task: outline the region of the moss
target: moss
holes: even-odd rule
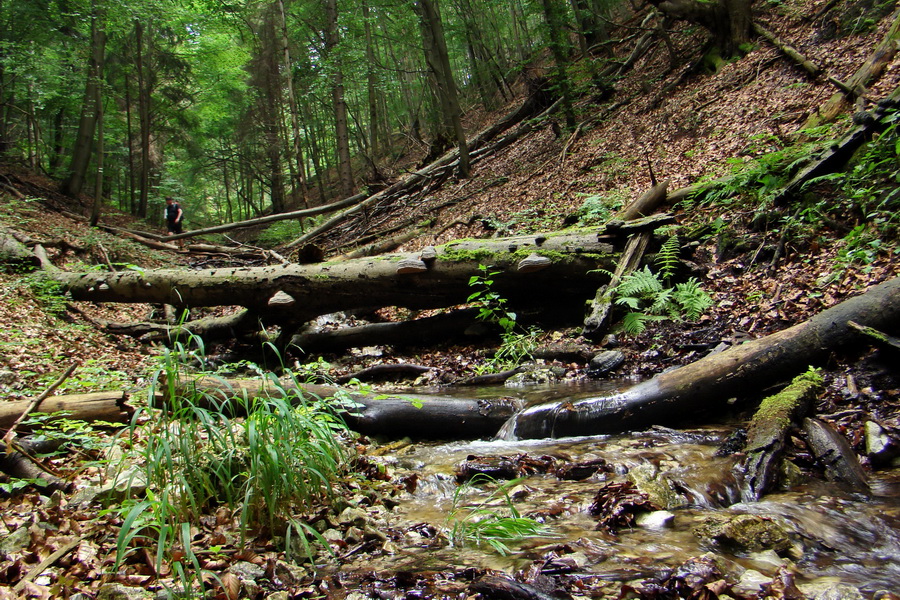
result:
[[[798,376],[786,387],[780,392],[764,399],[753,418],[753,424],[756,425],[767,422],[774,422],[780,427],[785,428],[789,427],[796,412],[803,404],[809,396],[816,394],[823,385],[823,380],[820,370],[811,368],[808,371]]]

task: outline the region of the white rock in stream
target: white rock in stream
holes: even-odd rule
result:
[[[842,583],[837,578],[827,577],[808,583],[802,584],[798,584],[798,587],[809,600],[864,600],[865,596],[855,587]]]
[[[747,569],[742,575],[739,582],[732,587],[732,591],[736,593],[740,597],[757,597],[762,590],[762,586],[771,583],[772,579],[760,572],[752,569]]]
[[[675,518],[675,514],[669,511],[662,510],[658,511],[648,512],[638,514],[635,521],[638,526],[648,529],[655,530],[659,530],[673,527]]]

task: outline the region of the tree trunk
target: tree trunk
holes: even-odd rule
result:
[[[723,57],[738,56],[741,52],[741,47],[750,40],[752,20],[751,16],[751,0],[719,0],[715,1],[697,0],[650,0],[664,14],[673,18],[687,20],[701,25],[711,33],[714,46],[720,50]]]
[[[307,194],[306,167],[301,144],[301,135],[299,121],[299,109],[293,83],[293,64],[291,58],[284,0],[278,0],[280,20],[281,43],[283,47],[283,64],[285,79],[285,84],[288,94],[288,103],[291,123],[292,141],[292,155],[288,158],[296,177],[292,184],[292,195],[295,201],[294,206],[298,205],[300,200],[308,209],[309,205]]]
[[[100,108],[99,99],[105,52],[106,35],[102,27],[98,23],[98,14],[93,14],[91,18],[91,40],[89,64],[80,120],[67,177],[63,183],[63,192],[71,196],[75,196],[81,193],[93,149],[93,140]]]
[[[258,310],[276,320],[304,321],[325,313],[348,309],[399,306],[417,309],[445,307],[465,303],[470,294],[469,279],[480,274],[479,266],[485,263],[498,272],[491,289],[517,306],[553,306],[571,297],[589,298],[606,276],[597,270],[613,267],[616,256],[612,242],[642,227],[656,227],[660,219],[649,219],[628,224],[608,234],[606,229],[521,236],[495,240],[456,241],[436,248],[434,259],[410,253],[310,265],[287,265],[247,268],[232,268],[190,271],[177,269],[99,273],[46,273],[47,277],[55,278],[78,300],[172,304],[183,307],[225,305],[239,305]]]
[[[448,123],[457,143],[459,164],[459,173],[461,177],[468,177],[470,173],[469,151],[461,121],[462,112],[459,104],[456,85],[449,59],[442,22],[436,6],[431,0],[418,0],[412,4],[419,17],[422,34],[426,60],[432,73],[436,88],[436,93],[442,107],[443,117]]]
[[[517,400],[508,398],[490,399],[451,398],[425,395],[340,392],[340,400],[334,398],[341,388],[308,384],[296,385],[288,380],[275,387],[269,380],[224,380],[220,378],[203,378],[198,380],[177,382],[176,392],[190,395],[192,389],[202,390],[205,397],[216,398],[219,409],[225,412],[231,410],[238,414],[241,406],[234,398],[283,397],[283,391],[296,393],[298,389],[305,398],[327,399],[343,417],[348,426],[354,431],[367,435],[381,435],[395,438],[410,437],[421,439],[473,439],[492,435],[522,404]],[[345,404],[348,399],[356,406]]]
[[[339,183],[342,196],[346,198],[352,195],[355,189],[351,164],[349,133],[346,101],[344,97],[343,75],[341,61],[339,57],[338,47],[340,39],[338,28],[338,13],[336,0],[326,0],[325,4],[326,20],[325,45],[327,57],[331,64],[332,72],[332,96],[335,119],[335,137],[337,152]]]
[[[848,321],[880,329],[900,324],[900,276],[873,287],[863,294],[845,301],[820,313],[805,322],[763,338],[750,341],[723,352],[707,356],[691,364],[666,372],[612,396],[592,398],[572,402],[544,404],[526,409],[505,425],[501,435],[508,439],[572,436],[625,431],[653,424],[663,424],[700,410],[728,407],[727,400],[737,395],[741,396],[805,369],[808,365],[830,349],[857,341],[858,334]]]

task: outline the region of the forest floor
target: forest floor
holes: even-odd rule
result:
[[[472,178],[450,183],[403,211],[402,218],[432,215],[432,207],[457,197],[458,202],[436,214],[435,230],[455,221],[461,222],[435,236],[424,235],[404,247],[408,251],[454,239],[561,229],[569,221],[587,218],[586,208],[597,197],[625,205],[651,186],[651,176],[671,182],[669,190],[748,169],[795,145],[800,127],[836,90],[825,81],[811,79],[762,39],[743,59],[726,63],[714,75],[691,70],[703,33],[682,28],[672,35],[675,67],[662,45],[617,82],[613,100],[585,95],[577,108],[582,124],[577,131],[556,135],[549,123],[514,145],[475,164]],[[847,258],[847,233],[862,222],[850,213],[831,227],[772,209],[772,218],[760,219],[764,173],[746,184],[757,199],[671,205],[681,232],[696,232],[689,257],[694,273],[715,303],[697,322],[665,321],[638,335],[619,334],[619,348],[627,358],[614,377],[646,377],[699,358],[703,348],[732,344],[783,329],[899,273],[895,238]],[[4,273],[0,275],[0,393],[6,400],[29,399],[44,390],[71,364],[79,366],[55,393],[125,389],[140,392],[158,368],[160,349],[98,331],[93,321],[131,322],[146,320],[153,306],[67,303],[28,273]],[[0,224],[47,246],[56,265],[64,269],[71,261],[147,268],[192,264],[193,256],[151,250],[86,225],[87,206],[55,194],[52,181],[7,164],[0,178],[26,198],[6,197],[0,208]],[[895,437],[900,431],[900,382],[895,362],[881,350],[865,346],[835,350],[823,365],[827,385],[814,410],[843,432],[868,468],[862,427],[873,419]],[[15,597],[8,589],[60,547],[60,535],[88,535],[84,520],[102,520],[110,532],[119,521],[92,511],[66,510],[66,503],[29,492],[2,495],[2,538],[25,526],[33,529],[26,552],[4,547],[0,553],[0,597]],[[848,78],[866,58],[891,23],[889,17],[864,34],[828,37],[831,21],[813,18],[822,2],[786,2],[764,6],[760,19],[842,80]],[[410,350],[386,348],[326,357],[337,377],[377,363],[406,362],[436,367],[451,379],[472,375],[488,359],[490,346],[437,346]],[[74,555],[55,559],[51,572],[24,586],[27,597],[59,597],[60,581],[87,593],[97,592],[116,542],[114,538],[80,546]],[[69,454],[51,462],[75,484],[98,469]],[[866,95],[875,100],[886,96],[900,84],[900,61],[895,59]],[[294,597],[341,596],[306,577],[293,586]],[[603,348],[581,337],[578,326],[542,333],[542,344],[563,339]],[[560,363],[570,380],[586,377],[586,364]],[[508,110],[508,106],[492,115],[469,115],[473,132]],[[104,224],[147,227],[111,212],[103,217]],[[835,139],[852,125],[847,117],[829,128],[828,139]],[[119,581],[141,586],[152,578],[143,572]],[[824,195],[821,203],[840,202]]]

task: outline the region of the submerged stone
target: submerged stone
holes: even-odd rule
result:
[[[746,514],[736,515],[712,515],[694,529],[694,533],[708,544],[715,545],[734,552],[759,552],[771,549],[779,554],[786,552],[791,549],[792,543],[786,530],[774,520],[756,515]]]

